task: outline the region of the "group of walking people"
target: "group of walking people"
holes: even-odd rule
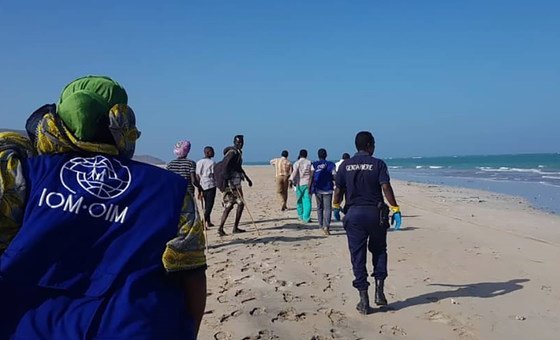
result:
[[[314,194],[316,198],[317,214],[317,220],[320,227],[326,235],[330,235],[331,216],[333,215],[336,221],[341,221],[340,211],[340,207],[332,204],[335,185],[335,178],[338,168],[342,162],[350,157],[348,153],[344,153],[341,160],[336,163],[327,160],[327,152],[323,147],[317,151],[318,160],[312,161],[308,159],[308,153],[306,149],[300,149],[298,159],[292,164],[288,158],[289,154],[287,150],[282,150],[281,157],[270,160],[270,164],[275,167],[276,190],[282,211],[287,210],[287,201],[289,188],[294,188],[296,199],[296,208],[299,220],[305,223],[311,222],[312,202],[312,197]]]
[[[288,188],[295,187],[297,211],[299,220],[305,223],[311,222],[312,194],[316,197],[318,224],[326,235],[330,235],[331,212],[337,221],[341,221],[340,212],[345,212],[343,224],[347,237],[354,277],[353,285],[359,292],[360,299],[356,309],[364,315],[372,312],[369,300],[366,261],[368,249],[373,255],[373,276],[375,280],[375,304],[382,306],[388,304],[384,292],[384,282],[387,276],[387,231],[391,224],[397,231],[401,225],[401,213],[393,192],[387,167],[384,161],[373,157],[375,142],[373,135],[366,130],[356,134],[355,143],[357,153],[352,157],[346,152],[336,164],[327,160],[327,152],[323,147],[317,151],[318,161],[309,161],[307,150],[300,150],[298,160],[292,164],[288,159],[288,151],[282,151],[281,158],[275,158],[269,162],[275,167],[277,193],[281,204],[281,210],[286,210]],[[385,204],[384,195],[391,206]],[[340,208],[345,199],[344,209]]]
[[[243,194],[242,182],[247,181],[248,185],[252,187],[252,181],[243,169],[242,151],[244,144],[244,135],[236,135],[233,140],[233,145],[225,148],[223,160],[216,164],[214,160],[215,152],[212,146],[207,146],[203,149],[204,157],[196,162],[188,158],[191,148],[191,141],[183,140],[176,143],[173,151],[176,157],[165,166],[169,170],[182,176],[188,182],[188,192],[194,200],[198,199],[202,203],[204,227],[207,229],[215,225],[210,220],[215,201],[217,189],[223,192],[223,204],[224,209],[218,230],[218,236],[226,236],[224,225],[231,211],[237,206],[232,233],[241,233],[246,231],[238,227],[245,205]]]
[[[191,146],[188,141],[180,141],[174,148],[177,159],[169,164],[169,171],[133,160],[136,142],[141,135],[125,89],[109,77],[89,76],[74,80],[64,88],[57,103],[44,105],[31,114],[26,123],[27,137],[14,132],[0,133],[0,299],[0,339],[22,338],[195,339],[205,310],[207,291],[204,229],[213,225],[210,219],[217,189],[223,192],[223,212],[218,233],[225,236],[224,223],[237,204],[233,233],[243,232],[239,223],[245,204],[241,182],[253,184],[242,166],[243,135],[235,135],[232,146],[225,148],[223,160],[215,164],[213,147],[204,147],[204,158],[195,163],[187,158]],[[312,194],[316,194],[319,224],[328,236],[332,206],[336,215],[344,199],[344,227],[346,231],[354,276],[353,286],[359,291],[358,311],[366,315],[372,311],[369,301],[366,259],[367,249],[373,254],[376,305],[388,304],[383,291],[387,272],[387,231],[390,217],[397,228],[400,224],[401,214],[392,189],[386,164],[373,156],[375,141],[371,132],[361,131],[355,137],[357,153],[352,157],[346,156],[337,164],[328,161],[326,149],[318,149],[318,161],[307,160],[307,150],[301,150],[297,161],[292,165],[285,150],[281,158],[273,160],[282,210],[286,210],[287,190],[292,185],[296,191],[298,216],[305,223],[310,222]],[[197,211],[197,198],[204,203],[204,219]]]

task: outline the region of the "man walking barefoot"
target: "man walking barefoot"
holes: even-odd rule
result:
[[[242,151],[244,144],[244,139],[243,135],[236,135],[233,141],[234,145],[226,148],[224,151],[224,158],[222,162],[223,168],[219,170],[223,175],[219,176],[225,180],[225,186],[223,200],[224,211],[220,223],[218,231],[219,236],[225,236],[224,225],[233,207],[237,204],[237,207],[234,224],[233,233],[241,233],[246,231],[239,228],[240,220],[243,212],[244,206],[243,192],[241,182],[246,179],[250,188],[252,186],[252,182],[242,167]]]

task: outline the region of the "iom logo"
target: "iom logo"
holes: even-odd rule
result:
[[[114,198],[122,194],[129,187],[131,180],[131,174],[129,168],[115,159],[111,160],[103,156],[94,156],[96,157],[85,158],[77,157],[70,160],[63,165],[60,174],[61,181],[65,188],[69,190],[72,194],[76,194],[78,186],[92,195],[97,198],[106,200]]]

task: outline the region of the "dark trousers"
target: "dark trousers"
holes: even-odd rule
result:
[[[378,207],[370,206],[351,206],[344,218],[344,227],[346,231],[354,276],[353,286],[360,291],[367,290],[369,285],[367,278],[368,275],[366,266],[367,250],[371,252],[373,256],[373,276],[377,279],[385,279],[387,276],[387,243],[386,239],[387,233],[387,229],[381,226]]]
[[[205,221],[209,222],[210,224],[210,216],[214,205],[216,194],[216,187],[215,187],[203,191],[203,195],[205,207],[204,215]]]

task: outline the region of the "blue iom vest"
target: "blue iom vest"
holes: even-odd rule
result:
[[[333,185],[334,178],[332,174],[336,167],[334,163],[326,160],[320,160],[312,163],[314,170],[313,188],[313,192],[321,191],[326,192],[332,192],[334,189],[334,183]]]
[[[185,313],[183,292],[168,277],[162,265],[161,258],[167,242],[176,236],[180,213],[188,184],[181,177],[163,169],[131,160],[101,155],[89,156],[63,154],[34,157],[27,161],[28,198],[22,227],[0,259],[0,316],[3,324],[0,335],[11,334],[14,338],[87,339],[188,339],[193,329],[192,321]]]

